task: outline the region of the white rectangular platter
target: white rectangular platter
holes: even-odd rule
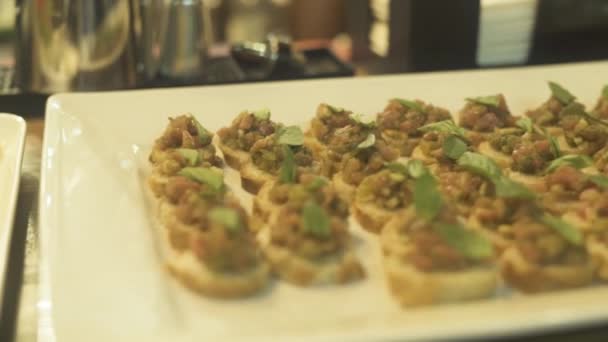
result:
[[[608,308],[602,299],[608,297],[608,285],[533,296],[510,294],[483,301],[410,310],[401,309],[392,299],[385,284],[378,246],[374,238],[352,223],[357,240],[357,251],[368,273],[367,280],[350,285],[304,289],[278,282],[262,295],[244,300],[212,300],[195,295],[184,289],[166,274],[154,227],[154,219],[142,190],[141,165],[155,138],[162,132],[168,117],[190,112],[212,131],[228,124],[243,109],[271,108],[274,120],[289,124],[298,124],[311,119],[319,102],[325,102],[363,113],[376,114],[392,97],[419,98],[455,112],[464,105],[464,97],[504,93],[513,113],[518,114],[545,101],[549,95],[546,80],[561,82],[589,106],[593,105],[608,75],[608,62],[528,68],[303,81],[158,90],[56,95],[48,100],[40,198],[41,268],[40,337],[42,341],[124,341],[315,340],[350,341],[388,339],[424,339],[485,337],[571,327],[608,320]],[[236,173],[228,172],[228,184],[235,187]],[[238,192],[246,203],[251,198]]]
[[[12,114],[0,113],[0,294],[3,293],[4,286],[14,219],[19,189],[21,165],[24,147],[24,142],[26,131],[26,123],[22,118]],[[0,298],[0,307],[1,303],[2,298]]]

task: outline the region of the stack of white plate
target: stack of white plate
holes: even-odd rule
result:
[[[537,4],[537,0],[481,0],[477,57],[478,66],[493,66],[509,64],[521,64],[527,61],[532,42]]]

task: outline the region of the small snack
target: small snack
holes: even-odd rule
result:
[[[549,99],[536,109],[528,111],[525,115],[531,118],[536,125],[546,128],[551,136],[559,136],[563,134],[563,130],[561,126],[563,120],[569,116],[569,112],[563,110],[570,106],[570,108],[580,107],[585,108],[580,103],[576,102],[576,97],[560,85],[552,81],[548,82],[551,93]]]
[[[222,163],[221,158],[217,157],[215,147],[211,144],[212,140],[213,134],[207,130],[190,114],[186,114],[173,118],[169,118],[169,123],[162,135],[155,142],[149,160],[153,168],[152,172],[148,179],[150,187],[156,196],[160,196],[166,183],[168,178],[175,175],[185,167],[221,167]]]
[[[494,294],[498,281],[497,273],[490,261],[493,254],[492,245],[480,235],[466,228],[459,220],[456,214],[442,199],[434,179],[428,172],[416,179],[414,198],[414,205],[393,218],[382,230],[380,239],[384,257],[385,272],[391,292],[403,306],[419,306],[471,300],[490,297]]]
[[[326,174],[323,161],[319,159],[315,159],[310,148],[304,144],[304,139],[303,134],[300,128],[296,126],[290,126],[278,129],[276,133],[259,140],[255,142],[250,151],[251,160],[242,165],[240,170],[241,180],[241,184],[244,189],[252,194],[256,194],[265,183],[273,181],[282,172],[290,172],[300,170],[300,172],[308,172],[318,174]],[[290,170],[284,170],[285,166]],[[289,164],[284,164],[285,160]]]
[[[201,167],[187,167],[180,170],[177,176],[169,177],[161,195],[157,212],[163,228],[161,232],[162,238],[167,248],[167,266],[171,273],[185,286],[204,295],[215,297],[241,297],[253,294],[265,287],[269,279],[270,269],[262,257],[254,236],[250,231],[247,214],[234,197],[226,191],[221,173],[213,169]]]
[[[333,176],[332,181],[338,193],[343,200],[350,203],[354,197],[355,191],[357,187],[363,180],[367,176],[376,173],[384,167],[385,163],[393,161],[397,159],[399,155],[399,151],[386,144],[383,140],[377,139],[374,133],[369,133],[368,137],[360,143],[352,150],[344,155],[340,163],[336,168],[337,172]]]
[[[522,291],[531,293],[579,287],[590,284],[593,279],[593,266],[591,258],[584,248],[582,236],[577,230],[565,221],[557,217],[545,213],[538,216],[526,216],[518,217],[510,227],[509,234],[514,243],[505,250],[499,260],[501,274],[508,284]]]
[[[411,204],[412,197],[413,179],[416,177],[411,175],[409,168],[418,168],[417,172],[421,172],[425,168],[419,160],[411,160],[407,166],[403,164],[395,162],[387,164],[386,168],[381,171],[366,177],[357,187],[352,206],[353,214],[363,228],[373,233],[379,233],[382,227],[398,212],[404,209]],[[419,165],[414,166],[417,162]]]
[[[467,98],[467,103],[461,110],[458,115],[459,125],[465,129],[471,132],[471,135],[478,137],[471,139],[475,144],[484,139],[497,128],[511,127],[515,127],[516,120],[511,114],[507,106],[505,98],[501,93],[496,95],[476,97],[474,98]]]
[[[317,107],[316,115],[311,121],[309,130],[306,131],[305,136],[306,143],[312,148],[315,155],[320,155],[324,153],[327,147],[330,138],[334,133],[337,130],[355,123],[354,119],[352,117],[352,112],[342,108],[333,106],[323,103],[322,103]]]
[[[455,165],[455,160],[465,152],[471,149],[471,144],[466,132],[463,128],[459,127],[451,120],[445,120],[420,127],[419,130],[425,133],[422,137],[418,145],[414,150],[412,154],[413,159],[421,160],[424,164],[430,165],[434,173],[440,173],[446,170],[451,170]]]
[[[271,114],[267,108],[253,112],[249,111],[245,111],[241,113],[234,119],[229,127],[225,127],[216,132],[219,138],[217,143],[228,165],[238,170],[250,160],[250,151],[254,144],[259,140],[275,133],[280,126],[270,119]]]
[[[344,211],[344,206],[337,205],[336,197],[328,196],[320,196],[316,198],[308,196],[305,200],[290,198],[288,204],[282,207],[275,221],[270,223],[267,229],[261,232],[266,241],[263,250],[273,269],[282,279],[299,286],[307,286],[336,283],[341,284],[362,279],[365,275],[364,270],[354,252],[347,221],[348,211]]]
[[[399,149],[401,156],[410,156],[423,134],[418,128],[428,124],[451,119],[450,113],[445,109],[428,104],[419,100],[413,101],[402,99],[392,99],[383,111],[377,115],[377,128],[381,138],[391,146]]]

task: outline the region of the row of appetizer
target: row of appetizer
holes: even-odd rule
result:
[[[321,103],[305,134],[299,127],[273,123],[268,110],[240,113],[230,126],[218,130],[216,141],[228,165],[239,170],[243,188],[254,194],[253,213],[247,224],[253,240],[261,245],[261,257],[284,279],[300,285],[324,282],[343,282],[361,278],[364,273],[352,250],[346,219],[351,211],[363,228],[380,235],[385,271],[393,294],[403,305],[417,305],[494,296],[499,277],[520,291],[533,292],[584,286],[598,279],[608,279],[608,179],[604,176],[608,135],[608,87],[591,114],[563,87],[550,82],[551,97],[539,107],[518,118],[511,114],[502,95],[469,98],[458,116],[458,125],[447,110],[419,101],[394,99],[372,120],[343,109]],[[165,201],[172,182],[206,183],[205,179],[187,174],[193,170],[219,166],[210,134],[191,117],[184,116],[171,121],[163,136],[157,140],[151,160],[155,165],[156,193]],[[190,227],[193,236],[209,230],[203,222]],[[192,145],[190,141],[201,135],[205,135],[205,144]],[[177,125],[178,120],[191,120],[188,129]],[[205,246],[212,251],[224,245],[218,242],[215,247]],[[179,213],[180,198],[174,210]],[[198,263],[209,264],[199,256]]]

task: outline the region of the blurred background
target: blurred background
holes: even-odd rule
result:
[[[608,58],[608,0],[233,0],[0,0],[0,111],[39,112],[46,95],[56,92],[158,87],[329,77],[344,77],[377,74],[484,68],[594,60]],[[41,95],[29,106],[13,104],[22,94]]]

